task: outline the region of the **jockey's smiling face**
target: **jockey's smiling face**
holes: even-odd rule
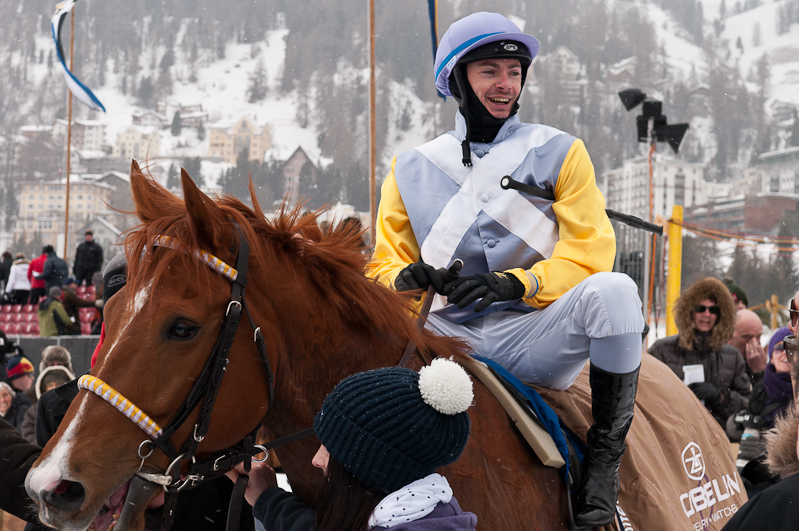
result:
[[[701,332],[710,332],[710,331],[716,323],[718,319],[718,314],[712,312],[718,312],[718,307],[717,303],[709,299],[704,299],[699,304],[692,312],[692,318],[696,331]],[[696,311],[701,308],[703,311]]]
[[[496,59],[491,58],[467,63],[466,67],[467,79],[477,97],[489,113],[496,118],[504,119],[509,117],[514,104],[520,93],[522,81],[522,68],[519,59],[502,58]]]

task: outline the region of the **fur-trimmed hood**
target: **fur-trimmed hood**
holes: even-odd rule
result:
[[[791,405],[786,410],[785,415],[778,418],[773,429],[769,430],[765,435],[766,443],[766,463],[770,472],[782,480],[799,472],[799,460],[797,444],[799,425],[799,416],[795,406]]]
[[[688,350],[693,350],[696,336],[694,325],[691,315],[694,307],[705,299],[715,300],[720,309],[720,314],[716,323],[711,331],[710,340],[710,346],[713,351],[719,351],[726,342],[732,337],[735,324],[735,309],[733,300],[727,287],[718,279],[711,277],[707,277],[699,280],[682,292],[676,303],[674,315],[680,338],[680,346]]]

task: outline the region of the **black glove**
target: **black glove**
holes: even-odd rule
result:
[[[481,312],[494,302],[515,300],[520,299],[525,295],[525,289],[523,283],[512,274],[503,272],[493,272],[485,274],[479,274],[458,278],[446,285],[443,294],[448,296],[448,303],[457,304],[458,308],[464,308],[478,299],[483,298],[473,309],[477,312]]]
[[[716,407],[721,401],[723,394],[722,390],[711,383],[707,382],[696,382],[698,383],[693,383],[688,386],[690,390],[694,393],[699,400],[704,400],[707,407],[710,408]]]
[[[436,269],[422,261],[412,264],[403,269],[397,277],[394,284],[396,290],[400,292],[419,289],[426,290],[431,284],[437,293],[443,294],[443,289],[446,284],[456,279],[457,275],[452,273],[445,268]]]

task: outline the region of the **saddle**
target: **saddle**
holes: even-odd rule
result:
[[[622,459],[620,471],[621,488],[617,505],[618,522],[604,529],[661,531],[720,530],[748,499],[725,433],[706,409],[668,367],[648,354],[643,354],[634,419],[627,437],[627,449]],[[529,407],[518,402],[515,393],[485,364],[474,360],[464,364],[496,397],[544,465],[562,469],[567,461],[542,422],[531,413]],[[569,389],[560,391],[530,385],[557,414],[562,424],[583,441],[592,422],[590,389],[587,364]]]

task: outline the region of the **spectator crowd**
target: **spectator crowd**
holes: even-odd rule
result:
[[[29,261],[22,252],[12,256],[11,251],[5,251],[0,262],[0,305],[29,309],[28,313],[35,314],[38,325],[38,334],[42,336],[79,335],[88,331],[81,324],[80,308],[97,308],[82,320],[89,323],[88,333],[98,334],[102,318],[102,282],[103,248],[93,240],[92,230],[86,230],[85,239],[76,249],[71,276],[67,262],[57,255],[52,245],[45,245],[40,255]],[[37,328],[32,328],[21,332],[37,333]],[[0,330],[8,322],[0,318]],[[7,313],[0,308],[0,314]]]

